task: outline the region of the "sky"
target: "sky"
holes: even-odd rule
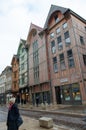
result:
[[[66,8],[70,8],[73,11],[78,14],[85,19],[86,19],[86,13],[85,15],[86,9],[86,0],[0,0],[0,75],[3,70],[4,70],[6,66],[11,66],[11,62],[14,54],[17,54],[18,47],[19,45],[20,39],[22,39],[26,40],[28,35],[29,29],[31,23],[35,24],[41,27],[44,27],[45,22],[50,8],[51,6],[51,4],[64,7]]]

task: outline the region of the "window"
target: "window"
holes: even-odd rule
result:
[[[22,79],[21,77],[22,85],[25,83],[25,76],[26,75],[22,74]]]
[[[60,33],[60,28],[57,28],[56,31],[57,34]]]
[[[54,38],[54,33],[51,33],[50,36],[50,38]]]
[[[33,59],[34,65],[37,65],[39,63],[39,59],[38,46],[38,42],[36,40],[33,44]]]
[[[74,62],[72,50],[68,50],[67,53],[68,61],[69,67],[74,67]]]
[[[55,53],[56,51],[55,45],[55,41],[53,40],[51,43],[51,49],[52,53]]]
[[[62,40],[60,35],[57,39],[58,44],[58,48],[59,50],[63,49]]]
[[[24,52],[24,48],[22,48],[22,54]]]
[[[33,51],[36,51],[38,48],[38,44],[37,39],[33,44]]]
[[[17,72],[14,73],[14,78],[18,77],[17,76]]]
[[[37,33],[37,31],[35,29],[33,32],[33,38]]]
[[[57,15],[55,15],[54,17],[56,24],[59,20],[59,19]]]
[[[24,67],[24,63],[21,64],[21,68],[23,71]]]
[[[63,25],[63,29],[65,29],[67,27],[67,23],[65,22]]]
[[[70,87],[68,86],[64,86],[63,92],[64,96],[64,100],[66,101],[70,101],[71,97],[70,96]]]
[[[81,100],[80,89],[79,84],[78,83],[74,83],[73,85],[72,83],[72,92],[73,98],[76,102],[77,101]]]
[[[81,35],[80,37],[80,42],[83,46],[84,44],[84,39]]]
[[[58,70],[57,62],[57,58],[55,56],[53,59],[53,66],[54,72],[57,72]]]
[[[39,60],[39,58],[38,51],[37,51],[33,53],[33,60],[34,64],[38,64]]]
[[[85,26],[85,30],[86,32],[86,28]]]
[[[83,60],[85,66],[86,64],[86,55],[83,55]]]
[[[14,89],[16,89],[16,80],[14,83]]]
[[[37,67],[34,67],[34,79],[35,79],[39,77],[39,66],[35,66]]]
[[[71,42],[70,41],[69,32],[68,31],[64,33],[65,40],[66,46],[70,45]]]
[[[21,58],[22,62],[24,59],[24,54]]]
[[[60,63],[61,70],[64,70],[66,68],[65,65],[64,54],[63,53],[59,55]]]

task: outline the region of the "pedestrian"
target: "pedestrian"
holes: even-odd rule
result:
[[[15,99],[13,96],[9,101],[9,105],[7,119],[7,130],[18,130],[17,121],[17,120],[20,115],[18,107],[16,103],[15,104]]]

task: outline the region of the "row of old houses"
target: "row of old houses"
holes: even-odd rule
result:
[[[38,100],[38,104],[45,103],[45,102],[49,104],[51,103],[56,104],[85,104],[86,102],[86,20],[71,10],[71,9],[58,6],[54,5],[51,5],[50,9],[43,28],[31,23],[28,34],[26,40],[20,38],[17,54],[13,55],[11,63],[11,66],[7,66],[2,72],[0,76],[0,103],[3,102],[7,102],[12,95],[15,95],[16,97],[17,102],[23,104],[32,103],[34,106]]]

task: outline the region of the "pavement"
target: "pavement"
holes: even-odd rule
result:
[[[49,129],[44,128],[39,126],[39,121],[35,119],[24,116],[22,116],[24,122],[23,123],[20,127],[19,130],[75,130],[65,126],[60,125],[62,126],[60,126],[53,124],[53,127]],[[0,130],[7,130],[6,122],[4,121],[5,122],[0,122]]]
[[[44,106],[34,107],[31,105],[22,105],[24,106],[19,106],[20,109],[28,109],[33,110],[44,111],[57,112],[66,113],[71,114],[69,113],[74,114],[76,114],[81,116],[86,115],[86,105],[75,106],[67,105],[56,105],[46,106],[48,105]],[[22,116],[24,122],[23,123],[19,129],[19,130],[49,130],[47,129],[46,128],[40,127],[39,122],[39,120],[32,118],[24,116]],[[62,125],[55,125],[53,122],[53,127],[49,129],[50,130],[75,130],[75,129]],[[1,122],[0,123],[0,130],[7,130],[6,123],[5,121]]]

